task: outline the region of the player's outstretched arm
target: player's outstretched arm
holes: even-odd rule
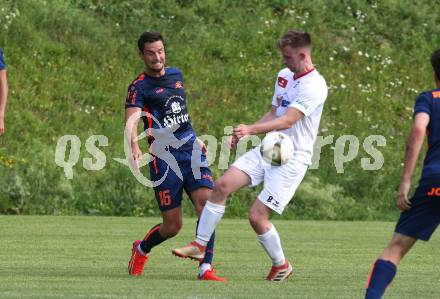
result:
[[[271,120],[263,122],[258,122],[252,125],[247,125],[241,124],[237,126],[234,130],[234,135],[239,139],[249,135],[255,135],[272,131],[279,130],[288,129],[296,122],[304,116],[303,112],[293,107],[289,107],[284,115],[276,117]]]
[[[409,136],[407,141],[405,155],[405,159],[401,182],[398,190],[396,203],[397,207],[401,210],[406,210],[410,208],[410,203],[408,199],[408,195],[411,183],[411,177],[416,165],[421,148],[426,134],[426,130],[429,123],[430,117],[427,113],[420,112],[415,115],[414,122]]]

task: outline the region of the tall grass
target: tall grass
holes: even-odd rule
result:
[[[10,98],[6,121],[6,135],[0,138],[0,212],[5,213],[132,215],[157,215],[156,205],[152,191],[137,183],[127,168],[111,159],[123,157],[123,107],[127,86],[143,68],[137,56],[136,43],[139,34],[147,30],[158,30],[166,36],[168,64],[182,69],[185,79],[189,109],[197,134],[214,134],[220,141],[225,126],[254,122],[269,107],[275,78],[282,64],[275,42],[289,28],[299,28],[311,32],[314,42],[313,61],[327,80],[330,90],[321,123],[320,136],[334,135],[334,140],[343,135],[355,135],[362,142],[368,135],[384,135],[388,144],[378,149],[383,153],[385,163],[379,171],[364,171],[359,160],[370,157],[361,146],[357,158],[345,164],[343,174],[337,173],[334,164],[334,143],[322,148],[319,170],[310,170],[284,217],[315,219],[391,219],[395,217],[394,196],[402,166],[405,137],[410,126],[414,98],[421,91],[433,87],[429,55],[440,43],[439,17],[434,8],[440,1],[424,1],[416,3],[409,1],[239,1],[107,1],[93,0],[13,1],[7,0],[0,3],[0,44],[6,54],[10,87]],[[73,180],[66,180],[62,168],[55,165],[54,156],[57,139],[66,134],[77,135],[82,142],[80,161],[75,165]],[[90,135],[106,135],[110,145],[101,148],[107,158],[107,166],[102,170],[94,172],[84,170],[81,158],[90,157],[83,146]],[[258,190],[244,190],[234,195],[227,212],[229,216],[244,216],[249,202],[258,195]],[[217,178],[223,172],[217,168],[218,159],[212,167]],[[185,212],[192,213],[189,204]]]

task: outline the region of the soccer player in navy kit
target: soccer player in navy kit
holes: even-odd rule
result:
[[[182,218],[181,203],[183,189],[188,193],[199,215],[213,189],[213,183],[211,172],[207,166],[200,165],[198,175],[194,175],[194,160],[202,161],[207,159],[201,149],[203,145],[199,142],[191,125],[186,103],[186,98],[181,71],[176,68],[165,68],[165,50],[162,34],[154,32],[145,32],[139,37],[138,44],[140,57],[145,63],[145,71],[137,77],[129,87],[125,103],[126,111],[126,122],[128,126],[130,117],[143,111],[147,115],[143,118],[145,130],[149,133],[150,152],[154,158],[149,164],[151,181],[156,182],[163,181],[159,185],[154,187],[157,202],[162,215],[163,222],[151,228],[143,240],[138,240],[133,243],[132,253],[128,268],[129,275],[141,275],[152,248],[178,233],[182,225]],[[221,278],[216,276],[211,266],[213,254],[214,234],[210,240],[210,250],[203,256],[192,257],[200,262],[198,279],[209,280],[225,281]],[[134,161],[139,161],[142,155],[137,140],[137,120],[131,128],[131,141],[132,157]],[[198,157],[193,157],[193,147],[198,147]],[[172,161],[176,162],[177,169],[173,167]],[[163,155],[159,155],[157,150],[162,150]],[[165,128],[173,128],[168,132]],[[159,130],[166,132],[159,134]]]
[[[396,205],[402,212],[395,229],[395,233],[391,241],[378,260],[374,263],[367,286],[365,299],[382,298],[386,288],[391,282],[395,276],[398,264],[418,239],[427,241],[440,223],[440,48],[431,55],[431,63],[433,67],[436,89],[424,92],[417,97],[414,110],[414,122],[407,143],[403,173],[397,197]],[[426,133],[428,141],[428,150],[425,157],[423,169],[419,184],[412,199],[408,201],[408,193],[410,188],[411,176],[415,167]]]
[[[0,136],[3,135],[5,130],[4,121],[6,109],[7,100],[8,88],[6,70],[6,64],[4,60],[3,53],[3,51],[0,47]]]

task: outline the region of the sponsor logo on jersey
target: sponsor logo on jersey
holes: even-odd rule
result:
[[[438,188],[433,188],[426,194],[429,196],[433,196],[440,197],[440,187]]]
[[[164,123],[162,124],[166,127],[172,127],[175,125],[179,125],[188,122],[189,116],[189,114],[187,112],[186,114],[172,115],[174,116],[168,115],[164,118]]]
[[[184,103],[184,99],[180,96],[174,96],[176,95],[169,97],[166,102],[165,105],[170,108],[164,113],[168,114],[164,117],[163,122],[163,126],[166,127],[172,127],[176,125],[180,125],[188,122],[189,118],[189,114],[184,112],[186,112]]]
[[[282,95],[277,96],[277,103],[278,107],[287,107],[291,102],[287,100],[283,99],[288,97],[287,96],[286,94],[282,94]]]
[[[281,88],[285,88],[287,86],[288,80],[282,77],[278,77],[278,86],[283,87]]]
[[[163,92],[164,90],[164,88],[157,88],[155,91],[156,94],[159,94]]]
[[[281,105],[283,107],[288,107],[288,106],[291,102],[286,100],[282,100]]]
[[[166,100],[165,106],[168,107],[170,108],[164,112],[167,114],[178,113],[179,113],[186,108],[185,101],[183,97],[177,95],[173,95]]]
[[[172,102],[171,106],[172,112],[176,114],[176,113],[180,113],[181,111],[182,110],[179,102],[175,101],[176,102]]]
[[[282,101],[283,97],[284,96],[277,96],[277,103],[278,107],[281,106]]]
[[[309,105],[308,105],[303,101],[299,100],[301,101],[296,101],[296,103],[297,103],[306,109],[309,109]]]
[[[433,91],[432,94],[433,98],[440,98],[440,91]]]
[[[183,87],[183,85],[181,81],[176,81],[175,86],[176,89],[179,89]]]

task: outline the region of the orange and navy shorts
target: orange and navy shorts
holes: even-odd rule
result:
[[[214,184],[211,171],[206,164],[206,156],[202,153],[198,160],[202,163],[199,165],[194,165],[191,150],[177,150],[171,149],[172,154],[176,160],[182,175],[182,180],[171,168],[166,161],[158,158],[150,162],[150,180],[154,182],[162,181],[162,183],[154,188],[156,200],[161,211],[165,211],[173,209],[181,205],[183,190],[190,196],[191,192],[202,187],[213,189]]]
[[[411,208],[409,210],[402,212],[399,220],[395,228],[395,232],[411,237],[425,241],[428,241],[435,230],[440,223],[440,177],[435,177],[437,178],[422,179],[419,184],[414,195],[410,200],[411,204]]]

